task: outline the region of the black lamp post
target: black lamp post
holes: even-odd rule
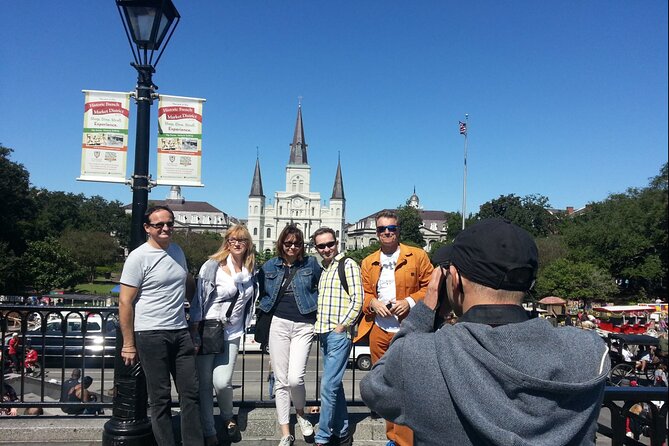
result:
[[[143,228],[143,216],[147,207],[149,190],[152,187],[148,170],[149,162],[150,113],[156,87],[151,80],[156,66],[180,19],[179,14],[171,0],[115,0],[129,42],[133,53],[134,61],[131,65],[138,71],[136,98],[137,106],[137,123],[135,147],[135,161],[131,184],[133,194],[130,251],[144,243],[146,237]],[[150,423],[147,417],[147,396],[145,378],[140,367],[132,368],[125,365],[120,355],[123,340],[121,331],[117,326],[116,335],[116,353],[114,365],[114,393],[112,418],[105,423],[102,441],[104,446],[142,446],[155,443]]]

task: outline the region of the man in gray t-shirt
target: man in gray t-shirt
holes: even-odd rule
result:
[[[148,241],[132,251],[125,262],[121,278],[121,290],[119,300],[119,316],[123,339],[121,356],[127,366],[133,365],[140,359],[146,376],[147,388],[151,405],[151,420],[153,432],[158,445],[175,446],[171,418],[171,374],[177,387],[180,402],[182,445],[202,445],[203,437],[200,421],[198,397],[198,383],[193,344],[187,326],[184,307],[186,296],[186,284],[189,279],[184,253],[178,245],[171,243],[174,214],[167,206],[155,206],[147,210],[144,217],[144,228],[148,235]]]

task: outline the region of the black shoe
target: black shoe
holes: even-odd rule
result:
[[[241,441],[242,439],[242,435],[237,424],[229,424],[227,428],[227,436],[231,443],[237,443]]]
[[[351,446],[353,442],[353,439],[351,434],[347,434],[347,435],[343,437],[339,437],[334,435],[331,436],[329,443],[330,446]]]

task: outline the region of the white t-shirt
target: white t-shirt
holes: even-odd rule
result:
[[[246,281],[236,284],[231,276],[225,272],[220,265],[216,274],[216,287],[215,296],[210,307],[206,312],[205,319],[212,319],[225,320],[232,299],[239,289],[240,294],[231,313],[229,321],[225,328],[225,338],[231,340],[239,338],[244,334],[244,309],[249,300],[253,297],[254,292],[252,275]]]
[[[134,303],[134,331],[163,330],[171,330],[187,328],[184,306],[185,300],[185,286],[187,275],[187,269],[185,255],[178,245],[171,243],[166,250],[153,247],[147,242],[130,253],[124,265],[120,283],[139,289]]]
[[[377,287],[377,295],[379,300],[385,305],[390,304],[394,304],[396,300],[395,271],[400,252],[399,247],[392,255],[387,255],[382,252],[380,254],[381,273],[379,279]],[[395,332],[399,331],[400,326],[397,315],[392,315],[388,317],[383,317],[376,315],[375,320],[375,324],[386,331],[391,332]]]

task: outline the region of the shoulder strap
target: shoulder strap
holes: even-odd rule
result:
[[[346,292],[348,295],[349,293],[349,289],[346,277],[345,271],[346,261],[349,257],[345,256],[343,258],[339,260],[338,267],[338,273],[341,285]]]
[[[288,275],[283,282],[278,293],[277,297],[277,301],[282,297],[297,271],[298,267],[294,265],[294,266],[290,268],[290,271]]]
[[[239,289],[237,289],[237,292],[231,301],[230,305],[226,313],[226,319],[229,320],[232,313],[234,307],[240,295]]]

